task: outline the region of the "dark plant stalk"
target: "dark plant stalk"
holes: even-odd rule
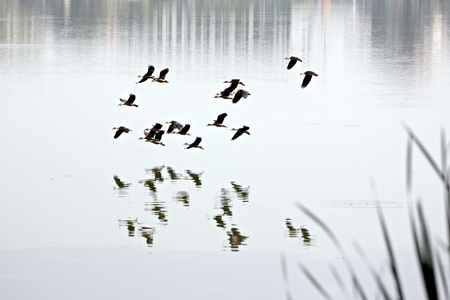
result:
[[[330,296],[319,282],[307,269],[308,268],[304,267],[300,262],[298,265],[299,267],[305,275],[316,288],[326,299],[332,299]]]
[[[336,281],[340,287],[343,293],[347,296],[348,296],[348,292],[339,274],[334,266],[330,265],[330,269]],[[349,296],[348,298],[350,298]]]
[[[404,126],[409,136],[411,141],[415,143],[437,174],[441,180],[444,186],[445,202],[446,213],[447,229],[447,238],[449,246],[450,244],[450,183],[448,179],[448,173],[446,163],[447,165],[446,153],[447,155],[447,148],[445,140],[445,135],[443,131],[441,131],[441,154],[442,172],[439,168],[437,164],[433,159],[430,154],[408,126],[404,124]],[[409,167],[411,162],[408,162]]]
[[[292,300],[292,297],[289,289],[288,278],[288,274],[286,260],[284,254],[281,254],[280,258],[281,262],[281,267],[282,271],[283,279],[285,285],[285,289],[286,299],[288,300]]]
[[[427,228],[420,203],[417,204],[418,218],[419,216],[418,223],[419,227],[418,229],[415,223],[413,214],[414,213],[410,212],[411,218],[411,227],[412,227],[414,243],[422,275],[423,282],[425,286],[427,294],[429,300],[435,300],[439,299],[433,261],[433,256]],[[419,237],[419,230],[420,229],[421,237]]]
[[[374,279],[377,284],[378,287],[385,300],[388,300],[393,299],[390,296],[386,287],[380,276],[376,271],[374,267],[369,263],[368,262],[368,267],[370,272]],[[368,261],[368,259],[364,251],[359,245],[360,244],[355,243],[355,248],[359,254],[362,258]]]
[[[445,299],[449,299],[450,298],[448,286],[447,281],[447,279],[442,262],[440,258],[439,252],[436,249],[435,254],[440,277],[445,296]]]
[[[341,255],[344,257],[347,257],[343,248],[339,241],[335,235],[332,231],[324,222],[308,209],[300,203],[297,203],[297,207],[301,210],[316,222],[326,233],[333,242]],[[344,259],[344,263],[348,270],[352,279],[353,284],[362,299],[368,299],[363,289],[349,260],[350,259]]]
[[[396,260],[393,252],[393,248],[390,240],[386,224],[378,198],[376,195],[376,191],[374,183],[372,181],[372,188],[375,195],[375,201],[377,213],[381,227],[385,244],[386,246],[389,258],[389,264],[390,270],[394,279],[397,292],[398,296],[398,299],[404,299],[403,292],[402,293],[401,283],[397,266]]]

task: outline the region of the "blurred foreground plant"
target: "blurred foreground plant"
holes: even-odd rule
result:
[[[410,206],[409,213],[411,228],[416,256],[416,262],[421,273],[421,280],[427,299],[449,299],[449,282],[450,274],[444,267],[438,251],[438,245],[432,242],[426,220],[421,203],[417,201],[415,205]],[[445,246],[445,254],[450,262],[450,188],[449,175],[450,169],[447,162],[448,143],[446,141],[445,133],[441,131],[441,159],[440,166],[432,157],[430,153],[409,127],[404,125],[408,135],[407,148],[406,181],[408,195],[412,199],[412,158],[414,146],[418,148],[421,153],[437,175],[444,188],[445,213],[447,234],[447,242]],[[390,291],[379,273],[369,266],[371,274],[378,289],[379,296],[383,299],[405,299],[404,292],[405,288],[400,279],[400,273],[393,250],[383,213],[378,200],[376,199],[377,212],[389,260],[389,270],[395,287],[394,291]],[[300,203],[297,203],[297,207],[319,225],[333,242],[342,257],[346,257],[344,249],[335,234],[321,219]],[[352,285],[358,298],[363,299],[368,299],[368,293],[363,286],[349,259],[344,259],[345,266],[350,276]],[[305,266],[299,263],[299,268],[325,299],[332,299],[331,293],[311,274]],[[333,274],[344,294],[349,296],[344,283],[338,272],[332,269]],[[285,261],[283,256],[282,263],[283,270],[286,270]],[[286,271],[283,272],[286,282],[287,276]],[[285,295],[291,300],[289,291]]]

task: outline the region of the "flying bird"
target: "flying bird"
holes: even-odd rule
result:
[[[138,138],[141,139],[146,139],[144,140],[149,141],[153,139],[154,139],[155,135],[157,131],[152,130],[149,128],[148,128],[144,130],[144,135],[146,136]]]
[[[288,57],[285,59],[290,60],[287,67],[288,70],[293,68],[294,66],[297,62],[298,61],[302,62],[303,61],[299,58],[294,56],[290,56],[292,57]]]
[[[168,129],[167,132],[168,133],[172,133],[172,131],[176,129],[181,130],[183,127],[183,125],[178,122],[173,120],[173,121],[166,122],[166,124],[170,124]]]
[[[165,146],[165,144],[161,142],[162,135],[164,134],[164,131],[158,131],[157,133],[156,131],[155,137],[152,139],[147,141],[151,141],[149,142],[159,145]]]
[[[204,148],[203,147],[199,145],[202,140],[202,138],[201,137],[197,137],[193,143],[186,143],[183,145],[187,145],[189,146],[185,149],[195,148],[199,148],[204,150]]]
[[[146,74],[142,75],[138,75],[138,78],[142,77],[142,79],[138,82],[136,82],[136,84],[144,82],[149,79],[154,78],[154,76],[152,75],[155,69],[153,65],[149,65],[148,68],[148,70]]]
[[[162,83],[168,83],[167,79],[166,81],[165,78],[165,77],[169,71],[169,69],[167,68],[163,70],[160,73],[159,77],[153,79],[152,81],[154,81]]]
[[[239,80],[241,79],[232,79],[228,81],[224,81],[224,83],[231,83],[230,87],[233,87],[233,91],[238,85],[239,84],[240,84],[244,86],[246,85],[244,83]]]
[[[221,114],[217,117],[217,120],[213,120],[215,121],[211,124],[207,124],[207,126],[225,127],[228,127],[222,124],[224,120],[227,115],[227,113],[223,113]]]
[[[122,126],[118,127],[114,127],[113,130],[118,130],[115,132],[114,139],[117,139],[121,134],[125,132],[126,133],[127,133],[132,130]]]
[[[312,71],[307,71],[303,73],[300,73],[300,75],[305,75],[304,79],[302,83],[301,88],[306,88],[310,81],[311,81],[312,77],[313,76],[317,76],[319,75]]]
[[[232,92],[235,89],[233,89],[228,88],[224,90],[219,93],[216,94],[214,98],[220,98],[229,99],[233,99],[230,96]]]
[[[237,87],[240,84],[244,86],[246,85],[239,80],[241,79],[231,79],[233,80],[225,81],[223,82],[226,83],[231,83],[231,85],[227,88],[221,92],[216,94],[215,98],[218,98],[231,99],[230,95]]]
[[[245,133],[249,135],[251,134],[247,131],[250,129],[249,127],[244,125],[243,127],[237,129],[235,128],[231,129],[237,132],[233,135],[232,140],[234,140],[241,136],[244,132]]]
[[[250,95],[251,95],[248,91],[241,89],[239,89],[235,94],[235,95],[232,101],[233,103],[237,103],[242,97],[245,98],[246,98]]]
[[[119,104],[119,106],[133,106],[138,107],[138,105],[134,104],[134,102],[136,98],[137,97],[133,94],[130,94],[128,99],[126,99],[118,98],[124,103]]]
[[[185,125],[181,130],[177,132],[173,132],[174,134],[187,135],[191,135],[188,132],[190,128],[190,124],[185,124]]]

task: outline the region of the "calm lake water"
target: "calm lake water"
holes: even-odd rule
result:
[[[300,262],[311,269],[320,282],[333,291],[336,299],[347,299],[330,273],[329,263],[345,274],[341,260],[352,259],[369,290],[376,286],[367,270],[369,264],[387,274],[387,256],[375,208],[375,199],[380,201],[409,292],[413,296],[423,292],[418,284],[408,214],[410,199],[423,201],[434,240],[445,240],[443,191],[436,175],[418,150],[413,152],[413,190],[409,196],[406,187],[406,160],[407,134],[402,124],[408,124],[440,163],[440,131],[450,139],[448,120],[450,87],[449,4],[445,1],[178,1],[2,1],[0,6],[0,78],[2,89],[0,120],[3,130],[0,145],[2,160],[0,204],[0,295],[2,299],[117,299],[125,297],[167,299],[253,299],[285,299],[286,293],[311,299],[321,296],[296,265]],[[190,136],[163,134],[164,147],[139,140],[145,128],[172,120],[191,125]],[[250,96],[236,103],[213,96],[229,86],[224,81],[239,77]],[[311,210],[331,228],[350,255],[342,258],[332,241],[317,223],[297,208],[297,202]],[[149,65],[155,66],[155,74],[168,67],[167,83],[147,82],[136,84]],[[305,89],[301,89],[302,72],[310,70],[318,74]],[[251,132],[231,141],[233,130],[247,124]],[[118,106],[131,93],[135,94],[137,107]],[[207,125],[226,112],[225,129]],[[113,140],[115,126],[126,126],[132,130]],[[289,55],[303,59],[290,70],[286,69]],[[198,137],[202,137],[202,149],[184,149]],[[286,258],[288,278],[283,277],[281,256]],[[367,254],[359,255],[355,243]]]

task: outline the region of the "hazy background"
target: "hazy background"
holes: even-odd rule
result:
[[[354,241],[369,253],[369,263],[383,265],[385,255],[374,204],[376,197],[381,201],[397,253],[404,258],[412,256],[405,182],[406,133],[401,124],[408,124],[435,156],[439,157],[439,131],[448,131],[450,83],[448,32],[450,5],[445,1],[195,1],[5,1],[0,4],[0,65],[2,138],[0,142],[1,165],[0,220],[0,287],[7,299],[61,297],[66,298],[148,298],[147,289],[163,299],[196,298],[283,299],[284,292],[279,253],[288,253],[292,289],[294,295],[317,293],[297,268],[296,261],[311,265],[329,287],[327,264],[337,259],[337,250],[318,226],[295,207],[300,202],[322,218],[352,253]],[[444,236],[442,189],[427,163],[415,152],[413,174],[413,199],[423,199],[434,237]],[[139,140],[145,128],[172,120],[191,124],[191,136],[163,135],[164,147]],[[228,86],[223,81],[239,77],[251,95],[236,104],[213,96]],[[151,63],[158,72],[168,66],[167,84],[149,82],[134,84]],[[301,89],[302,72],[311,70],[318,74],[306,89]],[[233,128],[249,125],[251,134],[232,141]],[[138,108],[117,106],[130,93],[135,93]],[[123,125],[133,130],[114,141],[112,127]],[[226,128],[205,126],[227,111]],[[200,135],[205,150],[183,148]],[[292,55],[304,60],[288,71],[285,58]],[[405,262],[406,274],[414,273],[415,266]],[[354,257],[364,270],[367,260]]]

